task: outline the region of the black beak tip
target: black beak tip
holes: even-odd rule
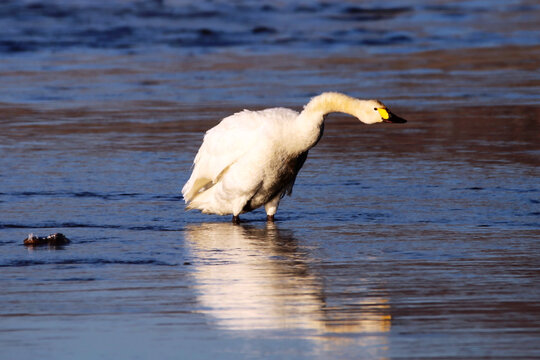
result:
[[[400,124],[408,122],[407,121],[407,120],[396,115],[392,113],[390,113],[390,117],[386,120],[385,121],[385,122],[392,123],[400,123]]]
[[[408,121],[405,119],[400,117],[394,116],[396,117],[390,118],[391,122],[396,123],[405,123]]]

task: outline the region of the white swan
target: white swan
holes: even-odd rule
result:
[[[219,124],[207,131],[202,144],[194,160],[193,172],[181,191],[187,205],[186,209],[197,209],[205,213],[222,215],[232,214],[234,223],[239,223],[239,214],[251,211],[264,205],[268,221],[273,221],[281,198],[286,194],[290,195],[297,175],[306,159],[309,149],[316,145],[322,135],[325,115],[332,112],[339,112],[351,114],[367,125],[382,122],[405,123],[405,120],[391,113],[381,101],[356,99],[340,93],[327,92],[314,97],[300,113],[287,108],[273,108],[260,111],[243,111],[224,118]]]

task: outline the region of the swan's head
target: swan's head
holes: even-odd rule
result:
[[[406,123],[407,121],[391,112],[383,103],[377,100],[368,100],[366,101],[361,101],[358,107],[355,115],[358,119],[364,123],[369,124],[373,124],[382,122],[391,123]]]

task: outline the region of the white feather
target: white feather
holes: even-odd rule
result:
[[[384,107],[380,102],[373,100],[358,100],[339,93],[324,93],[312,99],[301,113],[285,108],[275,108],[258,111],[245,110],[225,118],[217,125],[206,132],[203,142],[194,160],[193,172],[182,190],[188,209],[198,209],[205,213],[237,215],[264,205],[268,215],[274,215],[283,195],[291,192],[296,176],[302,165],[309,149],[314,146],[322,134],[323,117],[326,113],[337,111],[349,113],[366,123],[381,122],[380,114],[373,109]]]

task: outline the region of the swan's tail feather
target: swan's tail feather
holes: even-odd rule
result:
[[[189,202],[186,207],[186,210],[193,210],[195,209],[207,214],[213,214],[224,215],[230,212],[224,212],[223,204],[218,204],[216,200],[216,188],[217,187],[213,186],[205,190],[198,192]]]
[[[222,170],[220,172],[214,179],[210,179],[206,177],[197,177],[192,174],[192,176],[184,186],[182,192],[184,199],[186,203],[193,200],[200,194],[205,192],[219,182],[224,175],[229,169],[231,165],[228,165]]]
[[[214,185],[211,179],[204,178],[198,178],[193,181],[190,179],[185,185],[182,190],[182,192],[185,202],[187,203],[191,201],[195,198],[201,193],[205,191]]]

